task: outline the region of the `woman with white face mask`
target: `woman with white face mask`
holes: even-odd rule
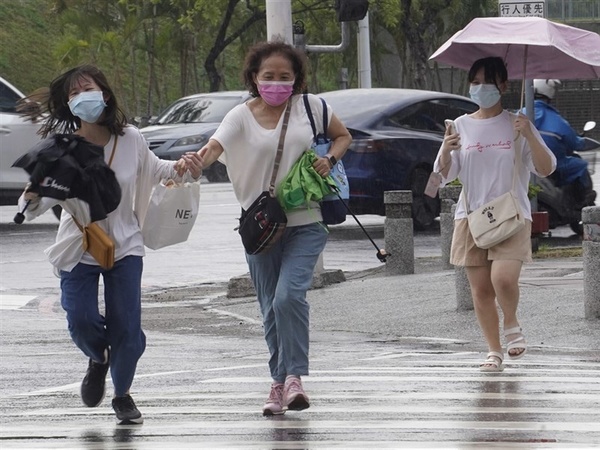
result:
[[[527,352],[527,344],[517,316],[519,297],[518,281],[523,262],[531,262],[531,207],[527,196],[530,172],[542,177],[550,175],[556,167],[556,159],[526,116],[512,114],[502,108],[501,96],[507,89],[507,70],[501,58],[490,57],[476,61],[469,70],[470,96],[480,107],[479,111],[456,118],[453,128],[448,126],[434,166],[434,171],[441,173],[443,185],[459,177],[463,187],[456,209],[450,263],[464,267],[470,284],[476,315],[488,348],[487,359],[479,365],[481,372],[499,372],[503,370],[504,353],[496,301],[503,313],[503,332],[506,343],[506,352],[509,359],[520,359]],[[468,213],[510,191],[513,185],[513,174],[516,169],[516,174],[514,191],[527,224],[520,232],[488,249],[482,249],[475,245],[467,220]]]
[[[247,53],[243,74],[246,85],[254,98],[229,112],[206,146],[199,151],[203,167],[207,167],[219,158],[226,166],[236,196],[243,209],[247,209],[269,185],[283,122],[284,111],[290,103],[289,121],[276,181],[275,189],[302,154],[311,147],[313,133],[302,97],[306,77],[305,56],[288,44],[278,42],[259,43]],[[263,409],[263,415],[283,414],[287,410],[302,410],[309,407],[309,399],[303,388],[301,377],[308,374],[309,326],[309,307],[305,295],[311,284],[315,265],[325,245],[328,233],[325,225],[319,223],[322,219],[318,203],[309,207],[297,208],[287,213],[288,222],[282,238],[269,249],[260,253],[246,256],[263,318],[265,337],[270,354],[269,366],[272,379],[270,393]],[[313,166],[321,176],[326,177],[336,161],[341,159],[351,142],[351,135],[327,105],[330,120],[326,135],[333,141],[329,154],[316,160]],[[322,123],[322,102],[315,95],[307,95],[316,123]]]
[[[109,368],[114,387],[112,405],[119,425],[142,424],[143,419],[130,394],[138,360],[145,350],[146,338],[141,326],[141,293],[142,259],[145,253],[140,224],[144,219],[153,186],[159,184],[162,179],[186,174],[188,181],[197,180],[201,174],[200,166],[188,157],[177,162],[161,160],[149,149],[144,138],[136,127],[129,125],[104,74],[96,66],[85,65],[69,70],[51,82],[47,98],[42,102],[41,109],[49,114],[41,130],[42,137],[55,133],[77,135],[92,143],[104,148],[104,158],[114,172],[121,190],[121,198],[118,207],[103,220],[95,222],[109,235],[115,245],[115,262],[113,268],[105,269],[82,247],[82,232],[71,215],[63,211],[55,243],[47,252],[53,264],[60,274],[61,303],[66,312],[69,331],[72,339],[89,360],[87,371],[80,388],[82,402],[90,408],[101,404],[105,394],[105,379]],[[20,200],[22,210],[26,200],[30,200],[25,219],[32,220],[59,202],[47,197],[41,198],[32,192],[25,191]],[[103,279],[105,315],[99,313],[98,295],[100,275]]]

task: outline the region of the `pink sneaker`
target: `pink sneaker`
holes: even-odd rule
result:
[[[284,385],[281,383],[273,383],[271,386],[270,394],[263,408],[263,416],[281,415],[285,413],[285,410],[283,408],[283,393]]]
[[[289,410],[294,410],[298,411],[306,409],[310,406],[308,397],[304,391],[300,377],[291,376],[286,379],[283,391],[284,406]]]

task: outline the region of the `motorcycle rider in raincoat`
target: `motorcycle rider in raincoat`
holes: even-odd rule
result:
[[[561,84],[560,80],[552,79],[536,79],[533,81],[534,95],[535,125],[546,144],[556,156],[557,164],[555,181],[557,186],[574,185],[574,192],[577,202],[581,202],[584,206],[592,203],[595,199],[596,193],[592,189],[592,181],[588,171],[588,162],[572,155],[574,151],[583,150],[585,143],[584,138],[580,136],[550,103],[554,99],[557,89]]]

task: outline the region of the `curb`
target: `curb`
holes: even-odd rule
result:
[[[256,292],[252,283],[249,273],[236,277],[231,278],[228,283],[227,290],[227,298],[236,298],[256,296]],[[340,283],[346,281],[346,277],[343,271],[339,269],[335,269],[333,270],[327,270],[314,274],[311,289],[319,289],[332,284]]]

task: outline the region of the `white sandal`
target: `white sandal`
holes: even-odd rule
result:
[[[512,334],[519,334],[519,336],[511,341],[507,343],[507,352],[508,358],[514,360],[519,359],[523,357],[527,351],[527,344],[524,336],[522,332],[522,328],[519,326],[504,330],[505,337],[506,337]],[[523,351],[518,354],[511,354],[510,351],[515,349],[522,349]]]
[[[480,364],[479,368],[481,372],[501,372],[504,370],[503,361],[503,353],[492,351],[487,354],[487,358],[484,362]]]

